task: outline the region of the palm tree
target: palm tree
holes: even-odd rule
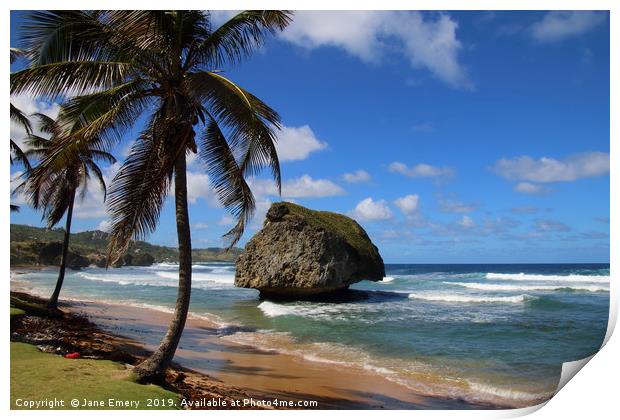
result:
[[[142,239],[156,228],[162,206],[174,179],[174,188],[179,255],[179,284],[174,314],[166,334],[157,350],[134,369],[139,381],[144,382],[161,380],[176,351],[187,317],[191,292],[191,239],[187,200],[186,157],[187,153],[198,153],[221,203],[237,220],[235,226],[225,235],[231,246],[239,240],[255,206],[254,197],[244,177],[257,174],[263,167],[269,167],[276,183],[280,188],[280,168],[275,146],[275,130],[280,128],[280,119],[277,113],[255,96],[224,76],[220,68],[224,65],[238,63],[263,43],[268,34],[284,29],[291,22],[291,13],[280,11],[247,11],[239,13],[217,28],[213,28],[210,13],[201,11],[110,11],[100,12],[63,11],[59,12],[35,12],[30,15],[22,37],[33,67],[11,76],[12,93],[24,92],[51,97],[70,91],[82,93],[68,102],[60,118],[81,122],[73,131],[81,141],[66,141],[48,155],[60,156],[95,140],[99,146],[110,146],[143,114],[147,114],[145,127],[134,143],[128,156],[112,182],[108,204],[112,222],[108,263],[118,259],[127,248],[131,239]]]
[[[30,170],[31,168],[29,161],[25,154],[15,140],[11,138],[10,141],[10,164],[12,165],[17,162],[21,163],[24,167],[26,171]],[[28,117],[18,108],[11,103],[10,104],[10,120],[21,126],[25,130],[27,135],[31,134],[32,128]],[[22,50],[15,48],[10,48],[10,63],[13,64],[17,59],[25,56],[25,54]],[[19,206],[10,204],[10,210],[13,212],[19,212]]]
[[[20,187],[26,192],[30,204],[35,208],[43,210],[43,217],[49,228],[54,227],[66,214],[64,239],[62,249],[59,273],[55,288],[48,302],[48,309],[57,309],[58,300],[63,283],[65,274],[74,204],[78,191],[83,199],[87,191],[89,181],[92,175],[97,180],[104,192],[104,201],[106,193],[106,187],[102,171],[94,161],[101,160],[111,163],[116,163],[115,158],[109,153],[97,149],[81,148],[76,150],[71,160],[66,161],[57,168],[51,168],[42,163],[28,172],[26,180]],[[30,148],[26,153],[27,157],[41,160],[48,155],[56,143],[62,141],[65,134],[62,127],[58,122],[46,115],[38,113],[32,116],[38,121],[39,131],[44,135],[50,135],[49,139],[32,133],[28,136],[27,144]]]

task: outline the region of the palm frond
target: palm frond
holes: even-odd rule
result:
[[[116,158],[110,153],[104,151],[98,150],[94,150],[94,149],[89,151],[89,154],[92,160],[98,160],[106,162],[104,163],[112,164],[116,163]]]
[[[39,66],[68,61],[108,61],[118,56],[111,41],[113,33],[103,24],[102,17],[107,12],[99,12],[72,10],[60,10],[56,11],[34,11],[27,14],[24,19],[21,32],[21,41],[33,66]]]
[[[10,47],[10,64],[12,64],[17,60],[26,56],[26,53],[22,49]]]
[[[108,19],[109,26],[126,38],[131,38],[137,47],[142,50],[155,51],[162,53],[168,52],[169,46],[173,38],[173,17],[171,12],[162,10],[117,10],[110,12]]]
[[[33,159],[37,160],[41,160],[45,155],[49,153],[49,150],[51,143],[50,139],[45,137],[34,134],[30,134],[26,139],[26,145],[28,148],[24,153],[27,157]]]
[[[281,176],[278,156],[275,145],[276,141],[273,128],[280,128],[280,120],[278,114],[259,99],[220,74],[209,72],[198,72],[191,75],[187,81],[188,89],[195,97],[198,102],[207,102],[210,113],[218,123],[224,125],[228,130],[228,136],[233,152],[241,154],[240,168],[245,176],[255,176],[265,167],[271,168],[272,175],[279,190],[281,183]]]
[[[237,222],[233,228],[224,235],[230,242],[230,248],[240,239],[248,222],[252,217],[255,207],[255,201],[252,193],[244,178],[242,169],[238,165],[226,139],[215,119],[211,118],[202,136],[200,151],[200,157],[205,164],[213,187],[222,205],[236,218]]]
[[[59,123],[54,119],[45,114],[41,113],[35,113],[31,115],[37,122],[38,129],[41,133],[46,134],[53,137],[60,137],[62,134],[62,129]]]
[[[87,161],[86,164],[94,175],[103,191],[104,197],[104,202],[107,198],[107,189],[104,177],[102,172],[100,168],[92,161]]]
[[[167,135],[169,131],[166,121],[160,117],[154,116],[139,138],[135,141],[127,158],[112,181],[108,196],[107,205],[111,218],[112,225],[108,249],[108,263],[112,263],[122,256],[132,238],[141,239],[156,228],[161,210],[169,189],[171,177],[176,156],[170,148]]]
[[[247,57],[263,44],[267,35],[283,29],[292,22],[292,12],[286,11],[267,10],[265,11],[256,10],[252,11],[244,11],[234,16],[213,32],[199,45],[196,54],[200,63],[211,68],[218,68],[225,64],[235,64]]]
[[[51,228],[61,221],[67,210],[71,202],[75,198],[75,193],[78,187],[74,182],[69,182],[62,176],[68,174],[53,174],[49,181],[55,184],[55,188],[50,188],[43,197],[43,217],[47,222],[48,227]]]
[[[10,162],[12,166],[15,162],[19,162],[23,165],[27,172],[32,169],[27,155],[19,146],[16,142],[11,139],[10,142],[10,152],[11,150],[10,158]]]
[[[10,116],[11,120],[17,123],[23,127],[28,134],[32,132],[31,124],[28,118],[25,113],[11,103],[10,106]]]
[[[67,94],[77,94],[91,91],[108,89],[124,82],[128,76],[132,66],[124,62],[86,61],[73,61],[48,64],[33,67],[10,74],[11,94],[28,94],[41,97],[54,98]]]
[[[58,153],[58,144],[66,140],[67,134],[59,125],[57,121],[43,114],[35,114],[35,118],[38,123],[39,131],[50,134],[50,139],[34,134],[28,135],[27,145],[31,148],[25,153],[30,157],[34,157],[39,161],[38,165],[27,172],[25,182],[18,187],[26,196],[29,203],[33,208],[41,210],[43,217],[47,222],[48,226],[52,226],[60,221],[75,198],[75,194],[79,190],[82,198],[85,196],[92,171],[105,190],[104,180],[100,168],[95,164],[95,160],[103,160],[111,163],[115,162],[114,156],[104,151],[90,147],[70,148],[62,153]],[[82,143],[88,146],[87,142]]]
[[[109,149],[120,140],[127,129],[132,127],[149,102],[149,94],[146,90],[146,84],[139,78],[100,92],[74,97],[64,104],[59,115],[59,119],[64,126],[70,125],[70,132],[73,137],[82,137],[88,139],[93,146],[105,149]],[[94,143],[95,138],[102,142]]]

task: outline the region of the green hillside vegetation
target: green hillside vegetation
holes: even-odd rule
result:
[[[11,265],[15,266],[34,265],[43,265],[50,264],[49,259],[42,258],[42,252],[55,243],[60,243],[63,239],[64,230],[59,228],[49,229],[16,224],[11,224],[10,231]],[[88,258],[88,264],[101,262],[105,256],[108,242],[108,233],[99,230],[71,233],[70,246],[70,251],[80,257]],[[125,265],[149,265],[149,262],[178,262],[177,248],[155,245],[142,241],[133,241],[123,259]],[[193,260],[197,262],[207,262],[211,261],[234,262],[242,249],[234,248],[229,251],[223,248],[215,248],[193,249],[192,254]],[[153,256],[152,260],[146,256]]]

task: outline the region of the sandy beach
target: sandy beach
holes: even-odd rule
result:
[[[241,389],[248,394],[260,398],[318,401],[318,409],[479,409],[492,407],[475,405],[457,400],[450,400],[417,394],[408,388],[365,370],[346,368],[333,364],[310,361],[294,356],[236,343],[226,338],[236,330],[220,328],[214,323],[202,318],[190,317],[174,361],[185,367],[205,374],[227,385]],[[97,302],[73,302],[62,308],[85,316],[106,331],[120,335],[143,345],[148,350],[154,350],[158,340],[145,341],[144,337],[163,337],[170,314],[152,309]]]

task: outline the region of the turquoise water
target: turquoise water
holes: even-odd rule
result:
[[[585,358],[598,350],[606,332],[609,307],[609,265],[586,264],[518,265],[386,265],[386,278],[380,282],[360,282],[352,288],[367,292],[368,299],[336,303],[260,301],[257,291],[233,287],[234,268],[231,264],[194,264],[194,281],[191,310],[194,314],[216,320],[224,331],[231,331],[227,339],[291,353],[310,359],[374,371],[417,392],[478,402],[500,402],[520,406],[535,403],[550,397],[557,386],[563,362]],[[93,268],[68,273],[63,291],[65,297],[119,302],[171,310],[176,296],[177,265],[158,264],[150,267],[131,267],[108,270]],[[13,273],[14,284],[44,295],[50,293],[56,277],[56,270],[46,269],[40,271]],[[247,327],[242,329],[230,329],[231,325]]]

